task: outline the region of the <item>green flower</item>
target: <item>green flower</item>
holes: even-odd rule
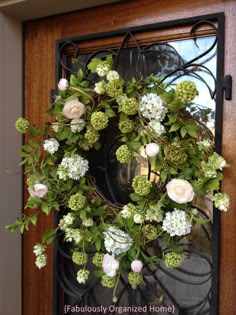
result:
[[[117,101],[119,105],[119,110],[127,115],[135,115],[138,111],[138,101],[134,98],[129,98],[126,96],[121,96],[121,97],[117,99]]]
[[[103,260],[104,256],[104,254],[102,253],[97,252],[94,256],[92,260],[93,264],[97,267],[102,267]]]
[[[81,283],[85,284],[88,279],[90,273],[89,270],[82,269],[78,271],[77,274],[77,280],[80,284]]]
[[[177,268],[181,266],[183,259],[182,255],[178,253],[174,252],[169,252],[171,253],[167,253],[164,258],[164,263],[167,268]]]
[[[128,276],[128,280],[131,285],[134,289],[139,285],[141,285],[143,282],[143,275],[141,273],[135,272],[131,271],[133,272],[129,272]]]
[[[121,163],[128,163],[132,155],[127,145],[121,145],[116,151],[116,156],[117,160]]]
[[[123,89],[121,81],[118,79],[110,81],[109,81],[106,86],[106,91],[108,95],[112,98],[116,98],[122,94],[123,93]]]
[[[135,192],[136,193],[142,196],[148,195],[150,192],[152,185],[149,181],[147,177],[148,176],[142,175],[137,175],[139,176],[135,176],[132,182],[132,186]]]
[[[69,199],[68,205],[70,209],[76,211],[81,209],[85,207],[86,203],[86,197],[81,194],[82,193],[76,193],[78,194],[71,195]]]
[[[198,91],[194,82],[187,80],[181,82],[176,85],[176,96],[185,104],[190,102],[198,95]]]
[[[114,287],[116,283],[116,277],[110,278],[112,277],[108,277],[107,275],[102,275],[101,279],[101,283],[103,287],[111,288],[115,288]]]
[[[17,131],[23,134],[27,132],[29,128],[30,124],[28,120],[24,118],[18,118],[15,123],[15,127]]]
[[[90,128],[88,129],[87,130],[84,136],[85,138],[88,142],[88,144],[93,144],[97,142],[99,138],[99,133],[97,132],[98,131],[92,128]]]
[[[121,132],[124,133],[128,133],[132,132],[135,126],[134,121],[127,118],[125,119],[123,119],[119,121],[119,125],[118,126]]]
[[[147,224],[143,226],[142,231],[146,239],[147,238],[149,240],[153,240],[157,238],[157,229],[155,228],[156,227],[150,224]]]
[[[101,112],[94,112],[93,114],[92,112],[91,119],[91,123],[94,129],[97,130],[101,130],[106,128],[108,124],[108,117],[105,113]]]
[[[176,165],[179,165],[185,163],[187,159],[187,154],[180,148],[175,143],[170,146],[168,146],[164,147],[164,151],[165,159],[170,162]]]
[[[75,264],[80,265],[85,265],[87,263],[88,255],[86,253],[82,252],[76,252],[78,251],[74,252],[73,252],[72,256],[72,260]]]
[[[229,200],[229,196],[225,193],[217,193],[210,199],[215,202],[214,203],[215,207],[222,211],[227,211],[230,204]]]

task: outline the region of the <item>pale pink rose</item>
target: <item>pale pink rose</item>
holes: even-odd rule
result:
[[[154,143],[149,143],[146,147],[145,151],[146,151],[147,156],[152,157],[156,156],[159,152],[160,148],[158,144]]]
[[[169,198],[178,203],[181,204],[189,202],[193,200],[194,194],[193,188],[191,184],[187,181],[182,179],[172,179],[166,186],[168,197],[169,195]]]
[[[119,261],[115,259],[116,258],[112,255],[106,254],[104,256],[102,265],[104,273],[109,277],[115,277],[119,268]]]
[[[38,183],[40,184],[36,184],[31,188],[30,186],[28,189],[30,196],[40,198],[44,197],[48,192],[48,187],[46,185],[42,184]]]
[[[78,99],[71,99],[73,100],[68,100],[65,104],[63,108],[63,115],[70,119],[79,119],[85,112],[85,108],[84,104],[78,101]]]
[[[67,89],[69,84],[67,80],[68,79],[62,78],[61,78],[58,83],[58,89],[63,91]]]
[[[131,266],[131,270],[135,272],[139,272],[141,271],[143,267],[143,263],[139,260],[134,260],[133,262],[132,260]]]

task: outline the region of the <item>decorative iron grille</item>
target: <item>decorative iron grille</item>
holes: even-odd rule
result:
[[[214,127],[216,150],[220,154],[221,146],[221,127],[223,88],[223,64],[224,18],[223,14],[206,16],[157,24],[63,40],[57,41],[57,63],[56,82],[63,75],[68,77],[82,68],[88,80],[93,84],[94,80],[94,75],[86,71],[86,66],[93,57],[103,58],[108,54],[112,54],[114,67],[126,81],[133,77],[140,79],[151,74],[160,77],[168,84],[175,84],[181,79],[189,77],[196,82],[197,86],[205,91],[206,99],[192,105],[190,114],[207,123],[210,129]],[[61,242],[62,234],[58,235],[55,248],[55,292],[54,307],[55,315],[63,314],[63,309],[67,312],[66,305],[77,307],[78,312],[73,311],[73,314],[103,313],[99,307],[106,307],[106,314],[159,314],[173,313],[173,309],[168,312],[168,306],[173,305],[176,314],[188,315],[197,314],[217,314],[219,233],[219,213],[213,211],[212,204],[207,208],[205,203],[203,207],[196,205],[202,218],[211,218],[211,223],[193,231],[191,240],[183,238],[182,243],[184,247],[185,262],[182,267],[174,270],[169,270],[162,264],[146,264],[144,275],[144,285],[135,290],[130,287],[125,277],[121,278],[121,283],[118,289],[118,301],[113,305],[108,304],[112,299],[110,292],[100,286],[99,281],[91,280],[87,285],[78,285],[76,278],[76,268],[71,261],[70,248]],[[130,178],[138,172],[140,161],[136,161],[129,169],[117,163],[113,157],[116,149],[119,144],[119,132],[115,121],[103,138],[103,147],[94,159],[92,153],[89,159],[91,172],[96,179],[95,185],[102,195],[113,203],[120,204],[126,204],[130,191]],[[137,34],[140,32],[158,30],[182,25],[190,27],[188,38],[181,40],[184,54],[179,51],[179,40],[140,44]],[[89,40],[114,37],[122,36],[121,45],[107,49],[103,48],[97,51],[81,53],[81,43]],[[150,247],[150,251],[155,251],[157,247],[154,240]],[[63,214],[63,209],[56,218],[57,222]],[[89,253],[90,261],[93,254],[93,248]],[[134,307],[143,307],[140,312]],[[91,272],[94,267],[90,264]],[[72,314],[68,309],[67,314]],[[148,163],[146,166],[148,174]]]

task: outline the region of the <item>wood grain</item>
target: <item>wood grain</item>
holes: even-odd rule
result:
[[[225,66],[226,74],[230,74],[236,77],[236,49],[235,45],[236,31],[236,24],[235,20],[236,8],[236,1],[204,0],[189,1],[181,0],[172,1],[156,0],[131,0],[115,4],[53,17],[27,22],[24,26],[25,56],[24,62],[25,98],[25,116],[36,124],[42,126],[45,121],[43,113],[49,104],[49,93],[55,86],[54,76],[55,70],[55,41],[58,39],[119,29],[171,20],[179,19],[218,12],[225,12],[226,17]],[[219,315],[236,314],[236,304],[234,300],[236,289],[236,231],[235,227],[236,217],[236,188],[236,137],[236,126],[235,122],[236,112],[235,101],[225,101],[224,107],[223,136],[223,155],[231,165],[230,169],[225,172],[225,178],[223,190],[231,196],[231,206],[228,214],[222,214],[221,224],[220,289],[219,296],[220,300]],[[41,218],[37,227],[25,235],[23,241],[24,268],[23,273],[24,292],[23,315],[53,315],[53,290],[52,267],[53,260],[52,249],[49,253],[49,263],[46,269],[41,271],[36,270],[32,249],[33,245],[40,240],[39,235],[49,227],[53,225],[53,219],[51,215],[47,219]],[[233,99],[235,98],[236,84],[235,80],[233,84]]]

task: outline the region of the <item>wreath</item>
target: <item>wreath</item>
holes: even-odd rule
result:
[[[228,166],[224,158],[215,152],[212,132],[201,119],[196,119],[191,113],[191,107],[198,91],[193,81],[185,80],[173,85],[165,83],[162,78],[151,75],[138,81],[134,78],[126,82],[120,76],[118,72],[112,69],[112,56],[108,55],[105,59],[94,58],[87,64],[87,71],[92,74],[96,81],[91,83],[80,69],[76,75],[71,75],[69,81],[63,77],[58,84],[58,94],[46,113],[51,116],[50,122],[46,124],[43,132],[23,117],[16,120],[16,129],[20,132],[29,134],[27,143],[23,145],[20,153],[28,186],[29,196],[24,208],[34,209],[32,214],[17,219],[15,224],[7,226],[8,230],[13,231],[19,228],[22,233],[37,222],[37,217],[41,211],[48,215],[52,210],[59,211],[58,226],[45,232],[40,243],[35,244],[33,251],[36,257],[36,266],[41,269],[47,263],[46,246],[62,233],[64,242],[70,244],[71,259],[77,267],[77,282],[83,285],[93,276],[87,266],[92,262],[95,267],[95,276],[99,278],[103,287],[116,288],[121,275],[128,273],[128,282],[134,288],[143,283],[143,269],[145,264],[163,262],[166,268],[179,268],[184,260],[182,239],[190,236],[194,225],[208,223],[209,219],[199,216],[198,198],[209,198],[219,210],[227,211],[229,204],[229,195],[220,192],[220,184],[223,178],[222,169]],[[107,199],[97,185],[96,179],[90,171],[89,154],[101,150],[104,135],[111,124],[116,124],[120,134],[119,145],[113,153],[115,160],[123,166],[130,166],[140,156],[147,161],[148,168],[140,170],[131,180],[132,190],[128,204],[120,205]],[[158,250],[154,254],[148,250],[152,242]],[[93,257],[88,257],[87,251],[94,247]]]

